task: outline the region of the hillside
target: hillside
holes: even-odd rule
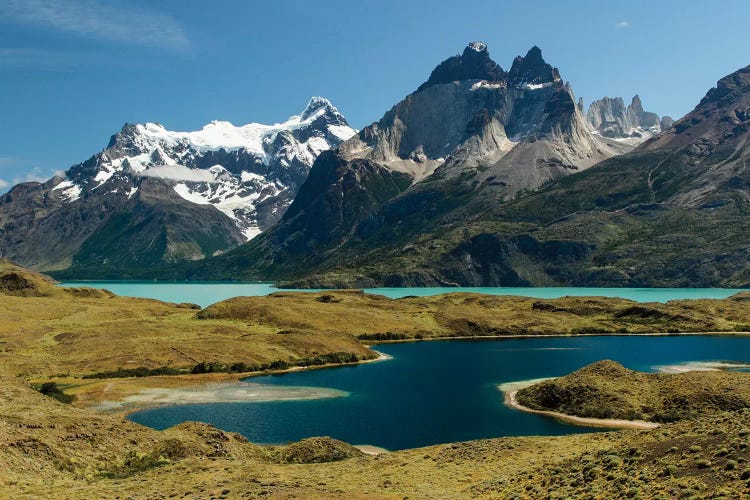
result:
[[[198,498],[268,497],[427,498],[443,497],[476,498],[561,496],[596,497],[736,497],[747,494],[750,412],[745,410],[713,414],[647,431],[626,431],[537,438],[531,437],[493,439],[439,445],[372,456],[365,455],[343,443],[322,437],[280,447],[260,447],[247,442],[243,437],[202,424],[187,423],[159,432],[110,416],[72,407],[43,396],[18,379],[2,376],[0,415],[0,489],[10,497],[121,498],[193,497]]]
[[[588,297],[570,297],[551,300],[463,293],[396,299],[354,291],[331,291],[314,293],[278,292],[268,296],[232,298],[202,309],[192,304],[173,304],[147,299],[118,297],[104,290],[57,287],[47,278],[4,261],[0,266],[0,305],[5,313],[0,320],[0,373],[40,381],[57,381],[78,397],[77,405],[94,405],[103,399],[124,398],[152,386],[178,387],[195,384],[208,371],[208,381],[235,380],[241,373],[360,361],[377,357],[365,344],[381,341],[528,335],[652,333],[689,332],[741,332],[750,330],[750,314],[744,294],[724,300],[692,300],[645,304],[619,299]]]

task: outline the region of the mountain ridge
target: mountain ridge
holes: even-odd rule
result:
[[[226,274],[225,257],[236,258],[229,269],[240,277],[259,270],[288,287],[442,286],[625,286],[750,287],[750,262],[745,235],[750,228],[747,216],[750,211],[750,173],[746,168],[750,130],[750,66],[721,79],[696,108],[666,130],[642,143],[635,150],[566,176],[560,176],[541,187],[500,199],[482,188],[494,182],[488,178],[475,192],[467,182],[446,182],[445,167],[439,167],[433,175],[386,202],[357,226],[354,236],[327,250],[321,259],[296,266],[283,247],[263,246],[264,238],[217,259],[207,260],[203,276]]]
[[[220,253],[247,241],[275,223],[287,208],[319,154],[354,134],[345,119],[326,98],[313,97],[302,112],[279,124],[267,125],[253,123],[238,127],[226,122],[214,121],[195,132],[173,132],[156,123],[126,124],[111,137],[105,149],[46,182],[18,185],[0,198],[0,255],[40,269],[141,266],[196,259]]]
[[[486,45],[474,41],[463,52],[440,63],[425,82],[374,123],[315,163],[307,181],[282,221],[253,243],[219,258],[200,263],[208,269],[223,267],[222,276],[258,276],[275,279],[302,267],[314,268],[339,250],[353,246],[377,233],[390,240],[401,232],[399,213],[439,218],[476,195],[507,202],[523,190],[534,190],[555,179],[586,168],[629,149],[594,135],[575,103],[570,86],[562,81],[558,70],[545,62],[537,46],[515,59],[508,74],[490,58]],[[431,205],[428,212],[420,211],[428,199],[439,199],[444,203]],[[207,271],[194,268],[188,275],[199,276]],[[493,80],[477,78],[489,75]]]

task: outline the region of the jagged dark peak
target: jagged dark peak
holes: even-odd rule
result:
[[[716,87],[709,90],[705,97],[700,101],[699,106],[712,102],[716,103],[719,107],[731,103],[739,97],[750,92],[750,65],[749,65],[719,80]]]
[[[508,84],[517,86],[524,85],[537,85],[559,81],[561,79],[558,69],[551,66],[543,59],[541,49],[537,46],[533,46],[524,57],[516,57],[508,74]]]
[[[135,124],[131,124],[126,122],[123,126],[119,132],[111,136],[107,146],[107,150],[113,147],[121,141],[123,137],[131,137],[137,133],[136,126]]]
[[[504,70],[490,58],[488,49],[486,44],[482,42],[472,42],[466,47],[461,55],[454,56],[442,62],[435,68],[426,82],[420,86],[418,90],[437,84],[476,79],[485,80],[496,82],[505,80],[506,74]]]
[[[631,101],[631,105],[630,106],[633,111],[637,113],[643,113],[644,110],[642,104],[640,97],[636,94],[632,99]]]

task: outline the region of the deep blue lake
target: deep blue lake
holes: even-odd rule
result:
[[[505,406],[498,385],[507,382],[563,375],[597,360],[613,359],[632,369],[654,371],[660,366],[697,362],[723,361],[750,363],[750,336],[613,336],[537,338],[459,341],[437,341],[383,345],[376,348],[394,357],[390,360],[356,366],[297,372],[252,378],[252,382],[273,385],[334,388],[348,392],[348,396],[321,400],[172,406],[146,410],[130,415],[131,420],[161,430],[185,421],[203,421],[227,431],[239,432],[255,443],[283,443],[307,437],[328,435],[354,444],[370,444],[392,450],[481,438],[521,435],[554,435],[587,432],[591,429],[564,424],[547,417],[519,412]]]
[[[594,288],[572,287],[540,287],[536,288],[512,287],[473,287],[455,288],[428,287],[424,288],[371,288],[364,291],[394,298],[409,296],[428,296],[444,293],[467,292],[501,295],[515,295],[547,299],[565,296],[596,296],[619,297],[641,302],[666,302],[670,300],[708,298],[706,299],[722,299],[744,290],[737,289],[697,288]],[[117,295],[159,299],[164,301],[180,303],[185,302],[194,303],[204,307],[216,302],[238,296],[261,296],[280,291],[271,284],[230,283],[212,282],[177,282],[109,281],[97,281],[81,282],[63,282],[62,286],[85,286],[108,289]],[[309,292],[314,290],[306,289],[297,291]]]

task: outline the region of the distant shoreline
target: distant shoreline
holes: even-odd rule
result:
[[[544,338],[565,337],[569,338],[582,337],[631,337],[690,336],[750,336],[750,331],[707,331],[705,332],[656,332],[634,333],[608,333],[604,332],[600,333],[553,333],[519,334],[480,335],[413,338],[386,340],[368,340],[373,345],[377,345],[434,341],[445,341],[464,340],[468,341],[481,340],[511,339],[518,338]]]

